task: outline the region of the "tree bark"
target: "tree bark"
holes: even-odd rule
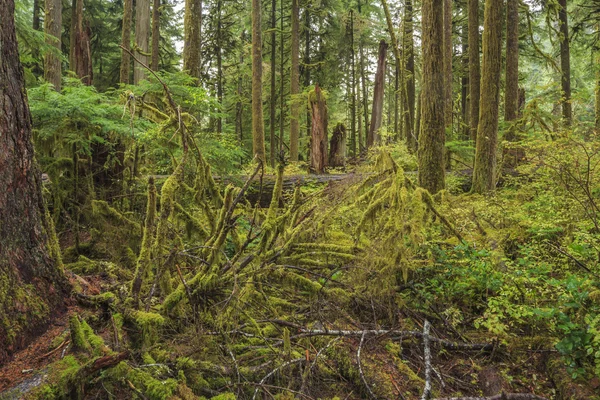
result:
[[[159,63],[160,59],[159,55],[160,43],[160,12],[161,0],[153,0],[152,15],[152,41],[151,62],[151,66],[150,66],[153,71],[159,71]]]
[[[444,34],[443,27],[443,0],[424,0],[422,4],[422,43],[423,65],[423,80],[421,96],[421,131],[419,137],[418,162],[419,168],[419,185],[434,194],[445,188],[444,153],[445,134],[444,125],[444,76],[443,53]]]
[[[519,101],[518,72],[519,34],[518,32],[519,18],[518,8],[519,4],[519,0],[507,0],[506,51],[506,67],[505,90],[505,121],[509,122],[515,120],[518,114]],[[511,141],[515,139],[513,129],[508,129],[505,139]]]
[[[570,44],[567,9],[567,0],[558,0],[559,6],[560,44],[561,73],[562,99],[562,112],[565,125],[570,126],[572,123],[571,87],[570,56]]]
[[[472,191],[476,193],[484,193],[494,189],[496,182],[496,157],[499,105],[499,90],[502,59],[501,55],[502,45],[501,37],[503,0],[487,0],[485,5],[483,43],[482,77],[481,81],[480,112],[476,144],[476,150]]]
[[[476,140],[479,117],[480,85],[481,74],[480,70],[479,37],[479,0],[468,0],[468,41],[469,63],[469,116],[470,136],[473,141]]]
[[[371,122],[367,138],[367,148],[368,148],[379,142],[380,138],[378,132],[382,124],[384,91],[387,53],[388,44],[382,40],[379,45],[377,68],[375,77]]]
[[[61,270],[60,252],[51,221],[46,215],[43,202],[40,172],[35,162],[32,140],[31,116],[27,103],[23,71],[19,59],[14,20],[14,0],[0,0],[0,158],[0,184],[4,189],[0,193],[0,272],[0,366],[16,351],[24,347],[46,327],[52,316],[63,309],[67,285]],[[51,4],[47,9],[53,18],[56,4]],[[57,20],[46,20],[47,24],[53,25]]]
[[[451,134],[452,132],[453,120],[453,85],[452,66],[453,56],[452,33],[452,0],[444,0],[444,35],[443,39],[444,47],[443,53],[444,77],[444,124],[446,131]]]
[[[135,31],[135,37],[136,47],[135,52],[136,58],[146,65],[148,65],[149,42],[150,24],[150,0],[136,0]],[[138,84],[142,80],[146,78],[146,69],[138,63],[134,63],[134,84]]]
[[[351,84],[351,140],[352,156],[356,157],[358,153],[357,152],[356,119],[357,93],[356,95],[356,63],[355,59],[354,36],[354,11],[352,8],[350,11],[350,50]]]
[[[51,52],[47,52],[44,58],[44,79],[53,85],[55,90],[60,92],[61,88],[61,81],[62,73],[61,60],[59,55],[61,51],[62,8],[62,0],[45,0],[45,7],[44,30],[46,34],[46,43],[57,48],[58,55]]]
[[[217,124],[216,130],[218,134],[222,134],[223,124],[223,119],[221,115],[223,102],[223,72],[222,31],[222,10],[223,0],[217,0],[217,23],[216,42],[217,80],[217,100],[220,106],[219,113],[216,120]]]
[[[184,25],[184,38],[183,61],[183,69],[189,73],[189,75],[200,80],[200,57],[201,35],[202,4],[202,0],[186,0],[185,4]]]
[[[313,173],[322,174],[327,166],[327,149],[328,145],[327,136],[327,127],[328,121],[326,101],[324,96],[318,84],[314,88],[309,95],[309,100],[311,111],[311,159],[310,168]]]
[[[262,104],[262,36],[261,13],[261,0],[252,0],[252,121],[253,143],[253,154],[264,165],[266,161],[265,155],[263,109]]]
[[[270,85],[270,162],[271,167],[275,168],[275,157],[277,145],[275,135],[276,107],[276,46],[276,10],[277,0],[271,0],[272,3],[271,8],[271,31],[270,35],[271,43],[271,58],[270,63],[271,67],[270,76],[271,80]]]
[[[600,50],[595,55],[596,63],[595,68],[596,66],[596,78],[595,99],[595,127],[597,134],[600,134]],[[598,35],[600,35],[600,23],[598,23],[597,26]]]
[[[120,83],[129,84],[130,82],[130,74],[131,58],[129,52],[131,49],[131,31],[133,7],[133,0],[124,0],[123,7],[122,37],[121,44],[124,48],[121,52],[120,75]]]
[[[291,101],[290,108],[291,112],[290,123],[290,161],[294,162],[298,161],[299,143],[299,105],[297,97],[299,93],[299,31],[300,27],[299,20],[299,0],[292,0],[291,21],[291,52],[290,93]]]
[[[405,5],[404,24],[404,49],[403,53],[406,60],[405,68],[406,72],[406,76],[405,80],[406,84],[407,110],[404,110],[405,121],[404,126],[405,131],[404,136],[406,139],[409,150],[413,152],[417,151],[417,142],[418,132],[414,132],[415,110],[415,98],[416,94],[415,83],[415,66],[413,28],[413,5],[412,0],[407,0]]]
[[[346,149],[346,140],[347,134],[345,125],[342,123],[338,123],[334,129],[330,143],[329,164],[332,167],[342,167],[345,165]]]
[[[81,79],[84,84],[91,85],[93,78],[93,69],[91,56],[89,27],[84,27],[83,8],[84,10],[84,0],[76,0],[76,6],[71,17],[75,20],[73,36],[74,42],[71,47],[73,52],[72,57],[72,63],[70,66],[71,70]]]

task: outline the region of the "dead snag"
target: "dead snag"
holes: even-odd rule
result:
[[[312,134],[311,135],[311,160],[310,167],[311,171],[318,174],[323,173],[327,165],[327,127],[328,123],[327,108],[325,96],[318,84],[317,84],[309,96],[309,102],[311,113]]]
[[[334,129],[332,137],[330,142],[329,163],[330,167],[342,167],[345,165],[346,147],[346,126],[342,123],[338,123]]]

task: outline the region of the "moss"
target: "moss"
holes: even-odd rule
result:
[[[103,339],[99,336],[94,333],[93,329],[89,326],[85,320],[81,322],[81,329],[85,337],[85,339],[90,346],[96,356],[102,355],[108,352],[108,348],[106,347]]]
[[[71,335],[71,342],[73,346],[76,350],[88,352],[91,351],[91,346],[86,339],[85,331],[84,333],[81,323],[77,315],[72,315],[69,319],[69,324]]]
[[[234,393],[228,392],[229,393],[225,393],[217,395],[218,396],[211,397],[211,400],[236,400],[236,397]]]
[[[155,343],[158,338],[158,331],[160,327],[162,327],[165,322],[164,318],[159,314],[141,311],[134,311],[131,315],[134,323],[141,332],[141,339],[142,348],[146,348]]]

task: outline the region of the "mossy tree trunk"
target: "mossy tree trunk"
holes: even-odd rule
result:
[[[297,97],[299,93],[299,48],[300,50],[299,37],[300,26],[299,19],[300,17],[299,0],[292,0],[291,19],[291,53],[290,90],[291,102],[290,109],[291,113],[290,118],[290,161],[294,162],[298,161],[299,143],[299,110],[300,106]]]
[[[414,132],[415,120],[415,101],[416,97],[415,80],[415,65],[413,27],[413,4],[412,0],[407,0],[405,5],[404,22],[404,28],[403,53],[406,61],[405,65],[406,77],[405,76],[407,108],[404,112],[404,136],[406,139],[408,147],[411,152],[416,152],[417,148],[417,142],[418,132]]]
[[[184,26],[184,38],[183,61],[183,69],[189,73],[194,78],[200,79],[200,57],[201,35],[202,1],[203,0],[186,0],[185,3]]]
[[[595,128],[597,133],[600,133],[600,50],[595,54],[596,64],[596,78],[595,99]],[[599,36],[600,36],[600,23],[598,23],[596,28]]]
[[[346,136],[347,138],[346,126],[342,123],[338,123],[333,131],[332,136],[330,143],[329,154],[329,165],[332,167],[342,167],[345,165],[346,149]]]
[[[480,69],[479,18],[479,0],[468,0],[468,43],[469,65],[469,115],[470,137],[474,142],[476,140],[479,117],[480,85],[481,73]]]
[[[14,0],[0,0],[0,158],[0,184],[4,189],[0,193],[0,282],[0,365],[4,363],[12,353],[26,345],[45,328],[51,317],[63,308],[66,284],[62,273],[58,245],[50,217],[44,210],[40,172],[34,160],[34,151],[32,141],[31,115],[27,104],[23,71],[19,58],[14,21]]]
[[[277,1],[273,0],[271,2],[271,30],[270,34],[271,44],[271,57],[270,64],[271,68],[270,75],[270,117],[269,121],[270,137],[270,154],[269,158],[271,167],[275,168],[275,158],[277,146],[275,133],[277,96],[276,91],[276,50],[277,46],[276,39],[276,9]]]
[[[122,34],[121,44],[123,48],[121,52],[120,74],[120,78],[119,82],[126,84],[130,83],[130,74],[131,58],[129,52],[131,49],[131,31],[133,7],[133,0],[124,0],[123,5],[123,11]]]
[[[53,85],[55,90],[60,92],[61,88],[61,82],[62,72],[60,55],[61,47],[62,12],[62,0],[45,0],[45,8],[44,29],[46,36],[46,43],[56,47],[58,54],[51,52],[46,52],[44,59],[44,79]]]
[[[565,125],[570,126],[572,123],[571,87],[570,56],[570,44],[567,9],[567,0],[558,0],[559,6],[559,19],[560,41],[561,78],[562,96],[562,112]]]
[[[150,16],[150,0],[136,0],[135,31],[135,41],[136,45],[135,52],[136,56],[143,64],[148,65],[149,43],[150,23],[151,25]],[[134,63],[134,84],[138,84],[142,80],[146,78],[146,69],[138,63]]]
[[[371,122],[368,133],[367,140],[367,148],[372,146],[380,141],[378,130],[381,128],[383,116],[383,106],[385,79],[388,44],[382,40],[379,44],[379,48],[377,65],[377,69],[375,77],[372,108]]]
[[[421,131],[419,137],[418,162],[419,170],[419,185],[426,189],[433,194],[445,188],[444,153],[445,134],[444,125],[444,85],[443,40],[444,36],[443,27],[443,0],[424,0],[422,4],[422,28],[423,80],[421,96]]]
[[[351,89],[351,137],[352,156],[356,157],[358,153],[357,152],[356,119],[357,96],[356,89],[356,66],[354,40],[354,10],[350,9],[350,57]]]
[[[482,46],[483,50],[479,122],[477,134],[475,162],[474,166],[472,191],[476,193],[484,193],[494,189],[496,181],[496,157],[499,105],[499,90],[502,61],[501,55],[502,45],[502,16],[503,0],[487,0],[485,5],[483,42]]]
[[[256,158],[264,164],[266,160],[265,155],[264,132],[263,110],[262,103],[262,38],[261,15],[261,0],[252,0],[252,121],[253,143],[253,153]]]
[[[518,114],[519,101],[518,72],[519,33],[518,29],[519,21],[519,11],[518,13],[519,0],[507,0],[506,46],[506,65],[505,94],[505,121],[509,122],[515,120]],[[512,129],[509,129],[506,136],[506,140],[514,140],[514,133]]]
[[[322,174],[327,166],[328,157],[327,146],[328,148],[327,131],[328,120],[326,100],[318,84],[314,88],[309,95],[309,100],[311,112],[311,159],[310,168],[313,173]]]
[[[444,76],[444,123],[446,132],[452,133],[453,119],[453,80],[452,69],[453,55],[452,32],[452,0],[444,0],[443,10],[444,8],[444,31],[443,38],[444,48],[443,52]]]
[[[153,0],[152,13],[152,39],[151,64],[150,66],[153,71],[158,71],[160,58],[159,56],[160,40],[160,12],[161,0]]]

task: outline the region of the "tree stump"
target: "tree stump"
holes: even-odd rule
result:
[[[332,167],[342,167],[345,165],[346,149],[346,136],[347,134],[345,125],[342,123],[338,123],[334,129],[332,137],[330,142],[329,165]]]
[[[328,121],[326,99],[317,83],[314,90],[310,92],[309,99],[311,114],[311,124],[312,128],[311,135],[311,155],[310,168],[311,172],[319,174],[323,173],[328,164],[327,155],[327,129]]]

